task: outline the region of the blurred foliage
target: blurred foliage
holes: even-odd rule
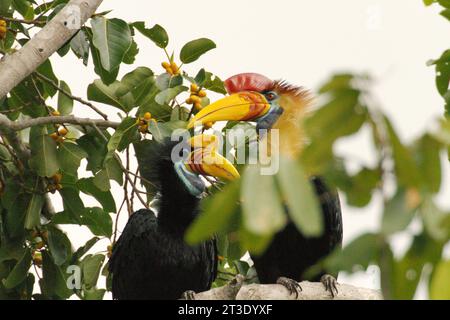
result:
[[[24,130],[21,137],[31,150],[30,159],[23,159],[4,136],[0,141],[0,299],[66,299],[74,295],[81,299],[102,299],[111,284],[106,265],[116,234],[117,214],[139,196],[129,182],[146,189],[146,196],[138,206],[150,204],[156,192],[151,182],[139,177],[148,169],[144,154],[176,129],[185,128],[190,117],[210,102],[208,96],[198,94],[194,100],[183,102],[192,92],[192,85],[208,93],[226,94],[221,78],[202,68],[193,76],[183,70],[183,66],[194,62],[216,46],[213,41],[203,38],[190,41],[176,53],[168,53],[169,36],[161,25],[147,27],[144,21],[130,22],[108,17],[106,12],[98,14],[57,52],[62,57],[73,53],[87,69],[91,64],[99,78],[87,86],[87,99],[93,103],[110,105],[120,115],[121,123],[114,131],[91,126],[67,125],[47,125]],[[309,139],[300,159],[281,159],[280,171],[274,176],[260,176],[256,166],[240,167],[242,179],[217,190],[210,188],[213,195],[202,200],[203,212],[188,232],[187,241],[196,242],[218,234],[220,253],[219,276],[213,286],[221,286],[238,273],[246,275],[248,283],[258,281],[255,271],[242,257],[248,251],[262,253],[275,233],[291,218],[303,233],[313,236],[323,231],[318,204],[306,175],[322,174],[329,184],[338,187],[349,206],[363,208],[375,201],[383,201],[383,213],[378,230],[359,237],[320,263],[331,271],[355,272],[374,264],[380,266],[383,292],[387,298],[412,299],[422,275],[428,276],[430,298],[448,298],[449,262],[442,259],[442,252],[450,237],[450,214],[436,205],[435,198],[442,188],[441,155],[450,143],[450,125],[448,121],[449,53],[445,52],[441,58],[430,62],[437,70],[437,87],[446,102],[447,118],[441,121],[437,130],[426,133],[408,145],[402,141],[388,117],[372,102],[370,77],[365,75],[341,74],[330,77],[319,90],[321,105],[304,120],[304,127]],[[53,72],[51,61],[47,61],[11,91],[0,103],[0,113],[12,120],[73,114],[74,100],[70,85]],[[40,5],[30,0],[1,0],[0,5],[0,21],[6,21],[7,29],[0,36],[0,54],[11,53],[20,48],[66,4],[68,0],[56,0]],[[335,154],[336,142],[359,133],[366,129],[372,134],[369,143],[377,153],[372,167],[361,163],[357,172],[349,168],[350,157]],[[149,40],[160,49],[165,60],[157,71],[145,66],[137,67],[119,78],[121,66],[134,64],[139,51],[137,39]],[[86,226],[93,237],[78,249],[73,248],[70,237],[60,228],[66,225]],[[406,232],[412,242],[404,255],[394,255],[391,244],[393,236]],[[70,290],[67,284],[73,282],[73,266],[79,266],[81,286]],[[222,131],[233,128],[254,130],[253,124],[229,122]],[[124,199],[111,195],[111,181],[124,187]],[[48,204],[55,199],[62,199],[63,210],[53,215]],[[99,204],[94,207],[86,207],[80,194],[92,196]],[[428,5],[436,2],[445,7],[442,16],[450,17],[448,1],[424,1]],[[138,159],[139,172],[130,172],[129,156]],[[103,239],[108,239],[111,244],[107,249],[96,244]],[[78,177],[82,163],[87,172],[88,176]],[[106,287],[99,288],[100,276],[106,277]],[[419,231],[410,227],[413,223],[420,225]],[[254,136],[246,141],[245,148],[249,146]],[[286,216],[285,205],[289,208],[290,216]]]

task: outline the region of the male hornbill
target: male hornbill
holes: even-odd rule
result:
[[[109,264],[109,270],[112,275],[112,293],[114,299],[148,300],[190,298],[192,293],[208,290],[215,279],[217,271],[217,247],[214,239],[202,243],[196,246],[191,246],[184,242],[185,231],[199,213],[199,203],[206,186],[199,175],[205,175],[230,180],[240,177],[234,166],[212,149],[207,147],[203,140],[208,141],[208,137],[198,136],[190,140],[190,147],[195,148],[186,159],[174,161],[176,156],[186,148],[186,146],[176,151],[175,147],[180,146],[178,142],[167,140],[160,144],[147,155],[145,178],[155,185],[159,194],[159,209],[156,215],[152,210],[143,209],[133,213],[113,249]]]
[[[254,121],[257,125],[257,129],[278,129],[279,139],[279,147],[281,155],[289,157],[296,157],[301,152],[304,140],[301,122],[307,108],[311,102],[310,94],[305,89],[291,85],[283,81],[273,81],[264,76],[253,73],[245,73],[231,77],[225,81],[225,87],[230,95],[204,108],[190,122],[188,127],[218,121]],[[265,253],[260,256],[251,256],[261,283],[278,283],[283,285],[292,293],[298,295],[298,290],[302,290],[297,281],[307,280],[316,281],[320,280],[334,297],[337,292],[336,281],[335,277],[323,273],[312,279],[305,279],[305,271],[314,265],[342,244],[342,218],[339,198],[336,190],[330,190],[320,177],[311,177],[310,180],[321,203],[324,225],[324,233],[319,237],[306,237],[298,230],[292,221],[288,222],[287,226],[275,236]],[[270,130],[262,139],[270,139]]]

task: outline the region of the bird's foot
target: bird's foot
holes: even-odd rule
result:
[[[295,294],[295,299],[298,299],[299,293],[300,291],[301,293],[302,289],[299,283],[296,281],[292,279],[284,277],[279,277],[276,283],[281,285],[283,286],[289,291],[290,295]]]
[[[181,300],[195,300],[195,296],[196,294],[195,292],[191,290],[188,290],[184,292],[181,297]]]
[[[330,292],[333,298],[338,295],[338,291],[337,287],[338,283],[336,279],[333,276],[326,274],[322,276],[320,280],[325,287],[325,290]]]

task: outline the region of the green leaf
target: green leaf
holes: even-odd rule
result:
[[[105,168],[98,172],[94,178],[94,183],[101,191],[107,191],[111,189],[110,180],[114,180],[121,185],[123,184],[123,173],[121,168],[116,158],[110,158],[105,164]]]
[[[108,153],[105,161],[108,161],[108,159],[112,158],[116,151],[122,151],[128,147],[132,143],[140,140],[140,136],[138,132],[137,127],[136,119],[128,117],[123,120],[110,139],[107,145]]]
[[[111,216],[100,208],[88,208],[84,213],[82,217],[82,224],[87,226],[95,236],[105,236],[109,238],[112,236],[112,221]]]
[[[105,85],[109,85],[113,83],[117,78],[119,72],[120,66],[115,69],[111,71],[107,71],[107,70],[103,68],[102,64],[99,50],[96,49],[91,40],[90,43],[90,47],[92,55],[92,57],[94,65],[94,72],[98,75],[99,75],[102,81]]]
[[[101,267],[104,261],[105,257],[106,256],[98,254],[93,256],[89,255],[82,261],[82,265],[83,283],[87,289],[93,288],[96,286],[98,278],[100,274]]]
[[[175,98],[181,93],[188,90],[188,88],[184,86],[178,86],[173,88],[169,88],[163,91],[156,95],[155,100],[158,104],[163,105],[167,104]]]
[[[72,248],[71,243],[66,234],[62,231],[55,227],[51,226],[47,229],[48,231],[48,243],[50,251],[56,265],[59,266],[63,265],[71,256],[72,252]]]
[[[58,158],[60,165],[61,170],[75,176],[79,167],[82,159],[86,158],[88,155],[81,147],[74,143],[67,141],[59,145],[58,152]]]
[[[125,55],[132,43],[132,38],[130,29],[128,25],[125,21],[118,19],[107,19],[103,17],[94,17],[91,21],[93,36],[93,43],[100,53],[100,59],[103,67],[106,71],[111,72],[119,67]]]
[[[137,43],[133,40],[131,45],[125,54],[125,55],[123,59],[123,63],[131,65],[132,64],[135,62],[137,54],[139,53],[139,49]]]
[[[450,286],[448,285],[450,282],[450,260],[446,261],[442,261],[437,265],[431,280],[430,291],[430,298],[434,300],[450,300]]]
[[[87,94],[89,100],[98,102],[110,105],[118,108],[126,112],[130,111],[135,105],[135,101],[131,92],[124,95],[119,95],[118,92],[123,93],[119,90],[124,90],[120,82],[116,81],[109,85],[104,84],[101,80],[96,80],[88,86],[88,90]]]
[[[197,60],[201,56],[212,49],[216,48],[216,44],[212,40],[204,38],[194,40],[184,45],[180,53],[180,60],[186,64],[191,63]]]
[[[146,37],[153,41],[158,47],[162,48],[166,48],[169,42],[169,38],[167,33],[164,28],[157,24],[153,26],[153,27],[149,29],[145,27],[145,22],[136,22],[131,25],[135,28],[142,34]]]
[[[383,234],[388,235],[394,234],[394,233],[405,230],[411,222],[414,217],[416,208],[409,208],[407,202],[405,192],[400,189],[395,196],[387,202],[384,211],[382,223],[382,230]]]
[[[84,296],[84,300],[103,300],[104,295],[106,292],[106,290],[104,289],[90,288],[92,289],[85,289],[83,290]]]
[[[390,143],[392,147],[393,156],[395,164],[395,171],[398,183],[402,186],[407,187],[414,187],[418,188],[420,185],[420,178],[418,169],[415,162],[409,149],[402,144],[389,119],[385,117],[385,121],[388,131]]]
[[[275,180],[274,176],[266,175],[262,175],[260,171],[262,167],[256,166],[249,166],[245,171],[242,180],[242,187],[241,195],[243,203],[243,222],[245,227],[248,231],[257,235],[270,235],[280,230],[285,226],[287,219],[281,204],[281,200],[276,189]]]
[[[285,157],[281,157],[279,172],[276,177],[281,190],[282,196],[289,208],[288,212],[292,220],[300,231],[306,236],[320,236],[323,232],[323,221],[321,209],[317,197],[314,192],[310,182],[307,178],[303,168],[296,162]]]
[[[428,264],[434,265],[438,261],[441,259],[443,245],[435,241],[425,234],[421,234],[414,237],[413,243],[404,256],[399,261],[393,261],[393,265],[389,267],[392,273],[390,276],[391,278],[390,293],[392,299],[401,300],[408,300],[413,299],[422,275],[423,268]]]
[[[75,252],[72,256],[70,263],[73,264],[78,264],[79,259],[81,259],[97,242],[101,239],[98,237],[93,237],[85,243],[86,244],[82,246],[75,251]]]
[[[117,96],[120,97],[125,95],[130,92],[132,93],[136,101],[142,101],[142,97],[146,92],[140,92],[146,87],[148,91],[147,83],[150,79],[150,82],[153,86],[154,80],[154,75],[151,69],[144,67],[139,67],[128,73],[122,78],[120,82],[120,86],[116,92]]]
[[[378,254],[378,247],[379,239],[377,235],[369,233],[360,236],[347,245],[342,251],[336,251],[325,260],[325,265],[329,272],[355,272],[355,266],[358,266],[362,269],[367,269],[370,263],[376,262]]]
[[[76,221],[80,221],[81,215],[85,210],[84,204],[83,203],[79,195],[79,191],[73,188],[65,187],[62,188],[64,189],[59,190],[59,192],[62,198],[63,202],[64,210],[68,212]]]
[[[95,173],[103,168],[103,161],[106,155],[107,151],[107,143],[101,135],[97,131],[93,131],[77,139],[77,144],[85,150],[88,155],[88,164],[86,169]],[[109,133],[107,131],[103,131],[105,136],[109,137]]]
[[[25,218],[30,200],[32,195],[26,194],[19,194],[19,196],[15,199],[11,208],[7,211],[6,222],[6,228],[10,237],[17,237],[21,235],[25,232],[24,228],[24,224]]]
[[[43,195],[37,193],[33,193],[28,204],[26,209],[24,227],[29,230],[30,230],[40,225],[40,215],[45,199]],[[37,189],[39,185],[39,179],[36,178],[35,189]]]
[[[59,170],[59,166],[57,154],[56,142],[49,136],[45,127],[37,126],[31,128],[30,133],[30,147],[31,151],[30,166],[39,176],[44,177],[51,177]]]
[[[12,270],[9,274],[7,278],[2,280],[3,284],[7,289],[11,289],[17,286],[25,280],[27,276],[31,263],[32,258],[29,249],[26,249],[22,257],[16,264]]]
[[[39,281],[41,291],[44,295],[50,298],[54,298],[57,297],[61,299],[66,299],[70,297],[73,292],[67,288],[66,280],[62,270],[55,264],[52,258],[47,251],[42,251],[43,265],[42,264],[43,276]]]
[[[445,222],[450,217],[450,213],[444,211],[437,206],[432,199],[428,198],[427,197],[419,209],[422,216],[423,222],[425,229],[430,236],[437,241],[442,242],[448,241],[450,238],[450,231],[448,227]]]
[[[421,187],[432,193],[436,193],[440,191],[442,179],[441,156],[440,151],[441,153],[442,146],[439,142],[432,137],[426,133],[418,142],[416,148],[415,157],[418,164],[419,172],[421,175],[422,184]]]
[[[81,192],[82,192],[95,198],[102,206],[105,212],[116,212],[116,207],[114,199],[110,191],[103,191],[96,187],[94,183],[93,178],[88,178],[86,179],[81,179],[77,182],[77,186]]]
[[[83,60],[83,64],[86,66],[88,65],[89,55],[89,51],[90,47],[89,43],[88,38],[84,30],[81,30],[77,32],[77,33],[72,39],[70,42],[70,47],[74,53],[78,58]]]
[[[59,111],[61,115],[70,115],[72,112],[74,103],[72,99],[67,96],[60,91],[58,94],[58,111]],[[70,94],[71,94],[71,92],[70,88],[67,84],[66,82],[62,81],[61,80],[59,86],[66,92]]]
[[[195,220],[186,233],[186,240],[193,245],[211,238],[215,233],[225,233],[235,218],[240,206],[239,201],[240,186],[239,182],[233,182],[225,187],[221,192],[217,192],[213,197],[209,197],[202,201],[202,214]]]

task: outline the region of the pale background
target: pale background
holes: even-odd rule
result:
[[[443,103],[434,86],[434,70],[426,65],[427,60],[438,57],[447,47],[446,41],[450,27],[449,23],[439,16],[437,8],[426,8],[421,0],[317,0],[313,1],[297,0],[264,0],[188,1],[174,0],[168,1],[106,0],[98,11],[114,9],[110,16],[129,21],[146,21],[149,27],[156,23],[163,25],[170,35],[169,49],[178,52],[185,42],[201,37],[208,37],[217,43],[218,48],[204,56],[197,62],[186,67],[187,71],[194,72],[203,67],[224,78],[240,72],[259,72],[275,79],[282,78],[296,84],[305,86],[314,90],[331,74],[338,71],[368,72],[376,78],[375,92],[382,108],[392,119],[402,138],[409,142],[426,129],[430,129],[443,112]],[[344,218],[344,244],[349,242],[364,231],[376,229],[380,222],[380,199],[375,199],[371,205],[363,210],[350,209],[342,198]],[[58,76],[69,83],[74,94],[85,97],[88,84],[97,78],[91,63],[87,69],[72,54],[62,58],[53,58],[55,70]],[[356,137],[343,140],[338,145],[339,152],[356,157],[355,163],[374,164],[374,155],[370,146],[368,131]],[[163,52],[147,39],[138,34],[137,41],[141,50],[133,67],[147,66],[158,72],[162,72],[160,64],[165,58]],[[370,267],[367,272],[359,272],[352,276],[340,275],[339,281],[364,287],[379,288],[379,273],[377,267]],[[69,227],[68,231],[76,246],[81,245],[92,236],[85,228]],[[396,254],[401,254],[409,243],[410,235],[421,226],[416,225],[404,235],[393,238]],[[448,195],[450,191],[446,187],[439,198],[441,204],[449,209]],[[75,113],[81,116],[95,116],[86,107],[78,105]],[[115,184],[113,194],[119,207],[122,200],[122,190]],[[450,173],[446,164],[443,184],[448,185]],[[99,251],[105,250],[108,242],[104,241],[94,248]],[[427,298],[424,288],[415,298]],[[85,197],[87,205],[95,205],[95,200]],[[121,229],[126,220],[126,214],[121,214]],[[121,70],[121,76],[132,69],[128,67]]]

